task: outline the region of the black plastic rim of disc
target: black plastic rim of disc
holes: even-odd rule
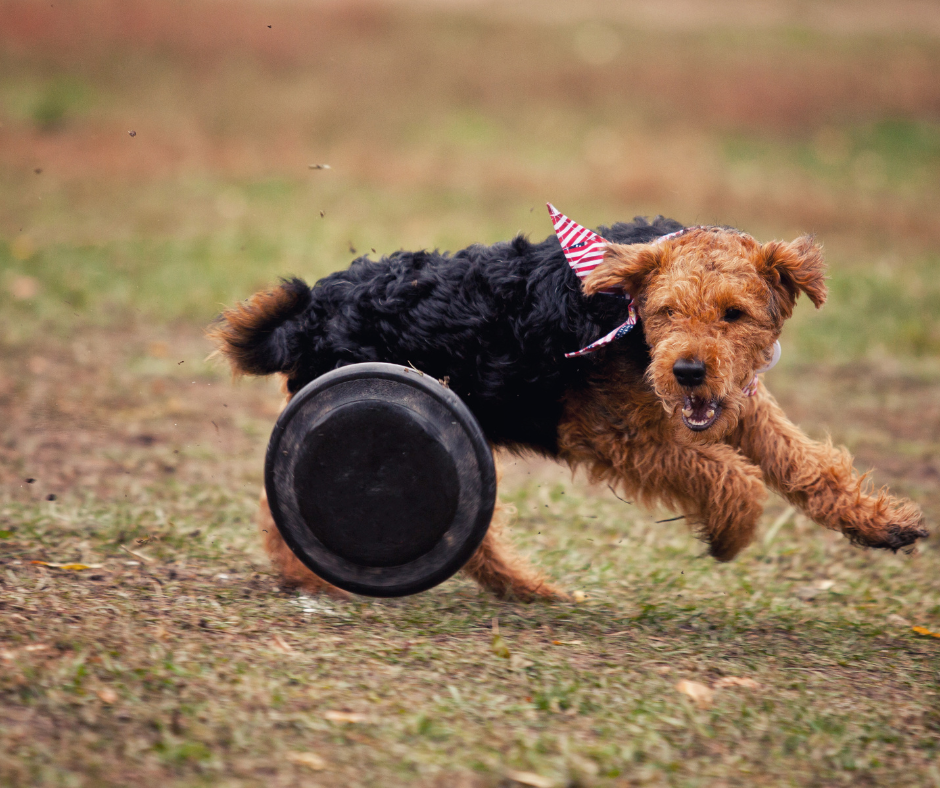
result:
[[[278,419],[269,441],[265,463],[265,487],[274,522],[291,550],[314,573],[342,589],[362,595],[385,597],[403,596],[424,591],[448,579],[467,562],[487,532],[496,501],[496,476],[492,452],[475,417],[457,395],[432,377],[407,367],[376,362],[348,365],[321,376],[297,392]]]

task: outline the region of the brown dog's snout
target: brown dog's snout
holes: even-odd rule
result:
[[[673,366],[673,374],[680,386],[687,388],[694,388],[701,385],[704,381],[706,376],[706,367],[703,361],[695,359],[678,359]]]

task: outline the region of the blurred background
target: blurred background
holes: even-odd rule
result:
[[[806,349],[840,360],[862,356],[937,354],[940,286],[930,274],[940,237],[940,11],[935,3],[818,2],[472,2],[468,0],[353,2],[102,0],[63,3],[2,1],[0,35],[0,227],[6,333],[31,330],[36,320],[65,325],[126,321],[133,311],[151,320],[208,321],[219,308],[288,272],[314,278],[346,265],[353,254],[433,247],[452,249],[522,233],[547,236],[546,199],[590,225],[661,213],[687,223],[722,222],[769,240],[814,231],[826,246],[834,277],[833,305],[807,327]],[[852,328],[834,317],[843,308]]]
[[[897,461],[912,483],[938,481],[940,426],[935,386],[940,350],[940,5],[912,0],[891,4],[854,0],[819,2],[488,2],[468,0],[388,0],[384,2],[292,2],[288,0],[84,0],[66,3],[0,0],[0,335],[6,362],[0,402],[18,414],[6,423],[55,424],[58,410],[81,410],[68,391],[35,390],[32,411],[16,393],[83,377],[76,364],[134,371],[129,387],[156,407],[169,375],[212,374],[200,332],[221,308],[290,273],[314,280],[360,255],[423,248],[455,249],[525,233],[538,240],[552,231],[543,206],[548,199],[588,226],[662,213],[686,223],[730,223],[764,240],[815,232],[825,248],[831,272],[831,301],[819,314],[803,303],[784,336],[784,365],[768,380],[796,413],[865,453],[907,436]],[[94,344],[94,352],[63,352],[79,340]],[[848,404],[863,409],[847,419]]]
[[[0,730],[0,781],[12,785],[230,785],[319,785],[494,786],[511,764],[533,785],[631,785],[616,776],[646,774],[651,784],[716,785],[835,784],[938,785],[935,640],[914,640],[912,623],[940,632],[936,537],[915,557],[859,551],[771,499],[758,541],[733,564],[715,565],[671,513],[644,513],[549,463],[506,457],[502,498],[517,508],[511,538],[567,589],[587,589],[585,605],[523,606],[498,603],[458,579],[412,599],[342,604],[280,596],[253,528],[265,444],[281,400],[274,381],[231,381],[202,334],[218,311],[289,274],[313,281],[364,254],[491,243],[522,232],[539,241],[551,233],[546,200],[588,227],[662,213],[683,222],[732,224],[763,241],[815,232],[830,264],[830,300],[819,313],[803,300],[783,335],[783,360],[765,379],[792,418],[812,435],[848,445],[862,470],[922,504],[935,531],[940,512],[940,8],[936,0],[374,0],[0,0],[0,591]],[[724,716],[680,705],[676,678],[710,681],[723,673],[757,676],[775,695],[727,696]],[[491,621],[501,616],[513,662],[491,650]]]

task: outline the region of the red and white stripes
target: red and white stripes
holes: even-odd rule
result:
[[[581,281],[603,261],[608,242],[596,233],[578,224],[557,210],[552,204],[548,202],[547,206],[556,233],[567,261]],[[636,323],[637,317],[635,307],[630,296],[619,289],[605,292],[624,296],[628,303],[628,319],[612,331],[580,350],[565,354],[566,358],[583,356],[609,344],[629,332]]]
[[[578,276],[582,280],[603,261],[604,255],[608,244],[606,240],[592,231],[578,224],[555,209],[553,205],[549,203],[547,205],[554,228],[568,263]]]

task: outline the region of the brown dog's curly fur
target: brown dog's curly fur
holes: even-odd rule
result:
[[[594,481],[604,481],[646,505],[663,504],[684,512],[716,560],[729,561],[752,541],[769,486],[819,524],[841,532],[857,545],[898,550],[927,535],[921,511],[914,504],[871,489],[853,469],[849,453],[828,443],[812,441],[788,420],[761,382],[754,396],[746,396],[744,390],[767,359],[801,292],[819,308],[827,298],[821,250],[811,237],[763,244],[738,231],[714,227],[692,229],[674,238],[642,243],[610,244],[604,260],[583,283],[586,296],[620,288],[633,295],[648,353],[611,352],[590,367],[583,385],[571,386],[563,393],[555,451],[537,447],[574,467],[585,467]],[[237,371],[266,374],[257,339],[302,306],[287,285],[226,312],[211,334]],[[497,521],[463,571],[499,597],[556,598],[564,596],[506,547]],[[284,545],[262,495],[261,522],[265,545],[285,583],[314,592],[343,593],[311,573]],[[702,377],[691,384],[677,371],[682,363],[699,365]],[[292,392],[299,386],[288,368],[284,376]]]

